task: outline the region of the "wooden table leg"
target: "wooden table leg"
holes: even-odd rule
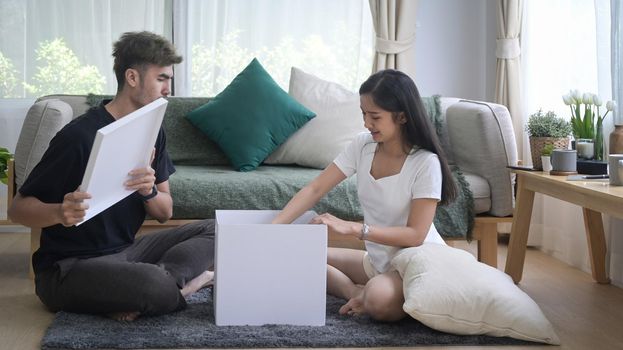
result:
[[[521,174],[517,174],[517,189],[516,204],[510,236],[506,263],[505,272],[510,275],[515,283],[519,283],[522,277],[524,263],[528,236],[534,200],[535,192],[527,189],[524,183],[524,179]]]
[[[601,213],[587,208],[583,208],[584,221],[587,239],[591,262],[592,274],[594,280],[599,283],[607,284],[611,282],[606,273],[605,263],[606,259],[606,250],[607,250]]]

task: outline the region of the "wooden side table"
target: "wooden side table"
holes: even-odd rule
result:
[[[612,186],[606,181],[567,181],[565,176],[555,176],[540,172],[513,170],[517,175],[517,186],[516,203],[507,256],[505,272],[510,275],[515,283],[519,283],[522,277],[528,235],[535,193],[538,192],[582,207],[586,233],[591,262],[592,274],[594,280],[599,283],[610,283],[605,267],[606,246],[602,218],[603,213],[623,219],[623,186]]]

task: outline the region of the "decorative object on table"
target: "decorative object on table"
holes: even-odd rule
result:
[[[595,154],[595,144],[593,139],[584,138],[580,138],[575,141],[575,148],[577,152],[578,159],[584,159],[589,160],[594,158]]]
[[[606,174],[601,174],[599,175],[571,175],[567,176],[567,181],[578,181],[597,180],[608,180],[609,176]]]
[[[608,174],[607,169],[608,163],[605,161],[591,160],[587,160],[578,158],[577,163],[576,170],[579,174],[592,175],[599,175]]]
[[[609,138],[609,154],[623,154],[623,124],[619,125],[615,124],[615,129],[610,133]]]
[[[623,154],[611,154],[608,156],[609,168],[609,184],[617,186],[623,186]]]
[[[567,149],[569,144],[569,140],[568,136],[572,133],[572,129],[570,123],[562,118],[556,116],[555,112],[549,111],[544,114],[540,108],[539,111],[531,115],[526,125],[526,130],[529,136],[532,162],[535,169],[542,169],[541,158],[541,151],[545,145],[550,144],[556,149]]]
[[[552,151],[551,159],[552,169],[549,174],[556,175],[569,175],[577,173],[576,167],[577,157],[577,150],[570,150],[556,149]]]
[[[594,143],[594,158],[597,160],[603,160],[604,152],[603,125],[603,121],[610,111],[614,109],[616,104],[613,100],[606,103],[606,111],[604,115],[601,115],[600,108],[603,103],[601,99],[598,95],[590,93],[581,93],[578,89],[570,91],[570,93],[562,96],[564,103],[570,107],[571,113],[571,123],[573,130],[573,134],[576,140],[583,139],[591,139]]]
[[[8,181],[8,164],[9,160],[13,158],[13,155],[9,152],[7,148],[0,147],[0,182],[6,185]]]
[[[551,161],[551,154],[554,148],[553,144],[548,143],[542,148],[541,152],[541,156],[542,168],[544,172],[548,172],[552,170]]]

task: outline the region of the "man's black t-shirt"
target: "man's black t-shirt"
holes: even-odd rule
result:
[[[84,258],[110,254],[120,251],[133,243],[135,235],[145,218],[146,213],[142,197],[135,192],[79,226],[65,227],[60,224],[43,228],[39,248],[33,256],[33,267],[36,272],[51,268],[56,261],[70,257],[79,257]],[[32,171],[19,191],[22,196],[33,196],[45,203],[61,203],[66,194],[77,190],[82,180],[97,130],[115,121],[113,117],[104,107],[108,100],[93,108],[61,129],[52,140],[42,159]],[[166,135],[161,127],[155,146],[155,158],[151,166],[155,169],[156,184],[166,181],[175,170],[166,150]]]

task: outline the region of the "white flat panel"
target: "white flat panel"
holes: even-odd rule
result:
[[[86,201],[89,205],[85,218],[79,225],[123,199],[134,192],[126,189],[123,183],[131,178],[127,175],[131,170],[149,165],[149,161],[151,156],[168,102],[164,98],[160,98],[155,101],[98,130],[94,142],[80,188],[84,191],[90,193],[92,198]]]
[[[297,220],[305,224],[273,225],[269,223],[279,211],[216,211],[215,305],[215,320],[217,325],[248,325],[281,324],[321,326],[325,324],[326,310],[326,267],[327,233],[326,225],[314,225],[306,224],[316,214],[310,211]]]

